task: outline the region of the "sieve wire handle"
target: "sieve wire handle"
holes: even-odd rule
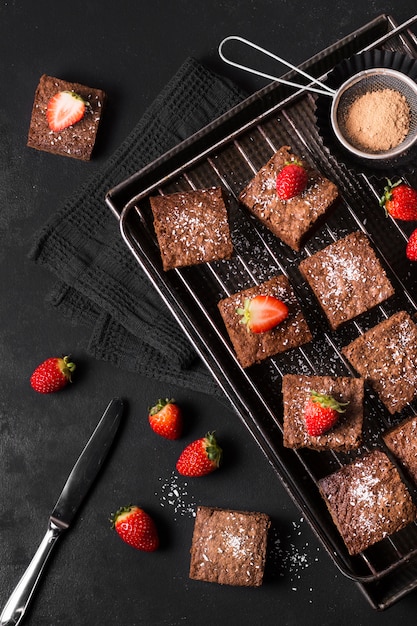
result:
[[[414,24],[417,20],[417,14],[416,14],[404,22],[392,29],[375,41],[374,41],[366,47],[362,49],[362,52],[369,50],[369,49],[377,47],[384,43],[390,39],[394,36],[401,33],[404,30],[408,28]]]
[[[220,44],[218,49],[220,58],[225,62],[230,65],[261,77],[277,81],[283,84],[294,87],[328,96],[334,96],[336,91],[289,62],[252,42],[242,37],[233,35],[225,38]],[[310,85],[301,85],[284,79],[238,63],[228,58],[224,55],[223,49],[224,45],[231,41],[237,41],[254,49],[274,59],[290,68],[299,74],[305,77],[315,84],[319,85],[320,88],[314,87]]]

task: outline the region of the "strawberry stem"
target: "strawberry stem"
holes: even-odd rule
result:
[[[384,188],[384,195],[380,198],[379,205],[385,209],[386,216],[390,215],[389,214],[386,208],[386,203],[392,199],[392,191],[395,187],[399,186],[402,182],[400,178],[396,183],[392,183],[390,179],[387,178],[387,184]]]
[[[345,408],[342,408],[349,404],[349,402],[339,402],[333,397],[331,395],[321,394],[313,390],[310,393],[311,400],[317,403],[324,408],[329,408],[341,413],[345,412]]]
[[[298,159],[297,158],[293,158],[293,159],[288,160],[284,163],[284,167],[290,165],[296,165],[300,167],[304,167],[303,163]]]
[[[76,367],[76,363],[69,361],[70,357],[69,356],[65,356],[64,358],[63,356],[60,366],[60,370],[64,376],[68,379],[69,382],[72,382],[71,378],[71,374],[75,371]]]
[[[173,398],[169,399],[170,398],[166,398],[164,399],[158,399],[157,403],[152,407],[148,407],[150,408],[148,410],[150,415],[154,415],[156,414],[166,406],[166,405],[175,403],[175,401]]]
[[[218,468],[220,464],[222,459],[222,450],[218,444],[215,436],[214,432],[208,432],[205,436],[205,450],[208,457]]]
[[[246,325],[248,332],[250,332],[249,325],[251,315],[250,312],[250,306],[251,300],[250,298],[246,298],[244,302],[244,306],[236,309],[236,313],[240,316],[241,316],[240,323]]]
[[[111,528],[114,529],[117,518],[121,515],[125,513],[127,513],[131,511],[133,507],[133,505],[129,505],[127,506],[123,506],[119,508],[116,512],[111,514],[111,518],[110,516],[109,520],[111,523]]]

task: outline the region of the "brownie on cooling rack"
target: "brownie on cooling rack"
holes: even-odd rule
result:
[[[353,556],[386,537],[398,531],[417,519],[417,510],[405,485],[402,481],[399,472],[384,452],[376,449],[357,458],[353,462],[319,481],[319,488],[334,522],[340,533],[350,554]]]
[[[258,172],[242,191],[239,196],[239,200],[252,214],[278,237],[295,251],[299,251],[313,231],[325,218],[339,196],[336,185],[307,164],[303,159],[291,153],[291,148],[283,145]],[[307,186],[303,192],[287,200],[281,200],[278,196],[276,189],[276,180],[279,173],[287,163],[296,160],[303,164],[308,173],[308,181]]]
[[[228,585],[252,587],[261,586],[263,579],[267,547],[267,539],[270,522],[269,516],[263,513],[231,510],[199,506],[197,510],[191,548],[191,558],[189,575],[191,579]]]
[[[406,404],[417,397],[417,326],[406,311],[400,311],[370,329],[343,348],[342,352],[360,375],[368,381],[377,393],[391,414],[402,410]]]
[[[106,96],[104,91],[76,83],[70,82],[44,74],[41,77],[35,93],[28,135],[27,146],[43,151],[87,161],[91,159]],[[79,95],[87,104],[84,115],[80,121],[59,131],[50,130],[46,116],[47,105],[50,99],[58,93],[63,91],[72,91]]]
[[[383,439],[386,445],[391,452],[400,462],[407,471],[409,475],[417,485],[417,416],[412,416],[399,424],[391,428],[383,434]]]
[[[312,338],[307,322],[304,317],[301,307],[288,280],[284,275],[274,277],[263,283],[238,292],[222,300],[218,304],[219,309],[238,360],[242,367],[246,368],[271,356],[281,353],[309,342]],[[288,308],[288,317],[271,330],[260,333],[253,333],[248,330],[246,325],[241,322],[242,318],[237,310],[244,308],[245,300],[253,298],[258,295],[273,296],[286,304]]]
[[[358,448],[362,440],[364,382],[362,378],[298,375],[286,373],[283,377],[282,385],[283,407],[283,443],[286,448],[300,448],[305,447],[317,450],[331,449],[341,451],[346,451]],[[336,424],[327,432],[318,436],[312,436],[307,431],[304,418],[304,407],[310,397],[312,391],[322,394],[332,396],[338,403],[347,403],[343,412],[339,414]]]
[[[332,329],[336,330],[341,324],[354,318],[379,304],[394,294],[394,290],[366,235],[359,231],[350,234],[309,257],[305,258],[299,265],[299,270],[309,284],[320,304],[327,318]]]
[[[231,258],[233,251],[233,246],[230,234],[228,215],[221,188],[210,188],[150,197],[150,202],[154,220],[154,226],[157,238],[164,270],[188,266],[218,260]]]

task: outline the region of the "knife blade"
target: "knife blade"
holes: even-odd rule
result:
[[[108,453],[120,424],[123,412],[123,403],[121,399],[113,398],[108,405],[95,429],[74,466],[49,517],[47,530],[28,567],[9,598],[0,616],[0,626],[17,626],[21,621],[38,583],[47,560],[57,540],[70,526],[81,504],[91,487]]]

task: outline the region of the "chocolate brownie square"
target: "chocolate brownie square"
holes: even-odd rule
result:
[[[417,510],[405,485],[402,481],[399,472],[384,452],[376,449],[360,457],[350,464],[319,481],[319,488],[331,515],[347,547],[349,554],[353,555],[358,553],[386,537],[398,531],[416,519]]]
[[[391,414],[402,410],[406,404],[417,397],[417,326],[406,311],[400,311],[383,321],[363,334],[341,350],[344,355],[363,378],[367,379]]]
[[[196,515],[191,548],[191,558],[189,575],[191,579],[228,585],[252,587],[261,586],[263,579],[267,546],[267,537],[270,524],[269,516],[263,513],[230,510],[199,506]]]
[[[279,275],[261,284],[236,293],[220,301],[218,306],[229,336],[235,350],[238,361],[245,368],[274,355],[302,345],[310,341],[312,336],[301,309],[300,305],[288,280],[285,276]],[[241,323],[241,317],[237,310],[244,307],[245,300],[253,298],[258,295],[271,295],[285,303],[289,310],[288,317],[271,330],[261,333],[253,333],[247,330],[247,326]]]
[[[417,483],[417,416],[412,416],[383,434],[383,439],[386,445],[391,452],[400,462],[406,469],[411,478]]]
[[[294,250],[299,251],[313,231],[325,218],[338,197],[338,191],[336,185],[308,165],[303,159],[291,153],[291,148],[283,145],[257,173],[239,195],[239,200],[254,216],[284,242]],[[308,174],[308,185],[302,193],[287,200],[282,200],[278,197],[276,189],[276,180],[279,173],[287,163],[296,160],[304,165]]]
[[[218,260],[231,258],[233,249],[228,220],[228,215],[221,188],[214,188],[173,193],[173,194],[149,197],[154,219],[154,226],[160,250],[164,271],[176,268]]]
[[[44,74],[40,79],[35,94],[28,136],[27,145],[35,149],[86,161],[90,161],[93,150],[106,96],[105,91],[70,82]],[[88,103],[83,118],[75,124],[59,131],[54,131],[49,128],[46,113],[48,102],[54,95],[62,91],[72,91],[82,97],[84,101]]]
[[[337,329],[343,323],[356,317],[385,300],[394,294],[394,290],[366,235],[358,231],[350,234],[302,261],[299,266],[299,270],[309,284],[320,304],[333,330]]]
[[[362,438],[364,382],[362,378],[299,375],[288,374],[283,376],[282,386],[284,417],[284,446],[290,448],[299,448],[306,447],[317,450],[330,449],[341,451],[346,451],[357,448],[361,443]],[[304,408],[312,391],[331,396],[340,403],[348,403],[343,413],[339,413],[337,422],[329,431],[319,436],[310,436],[306,429],[304,417]]]

